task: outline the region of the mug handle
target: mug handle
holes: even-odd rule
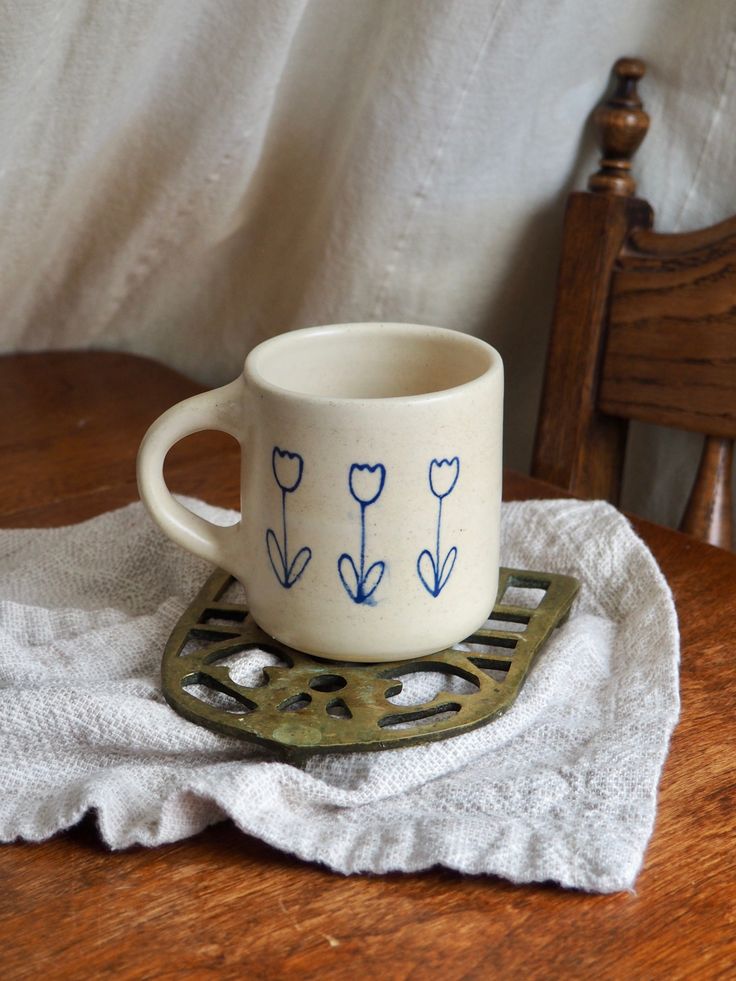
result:
[[[226,432],[242,443],[242,412],[245,389],[242,374],[234,381],[220,388],[193,396],[171,407],[152,424],[144,436],[137,456],[137,478],[140,497],[154,520],[171,539],[196,555],[223,568],[236,576],[241,521],[232,526],[219,526],[194,514],[173,498],[164,480],[163,469],[165,457],[173,445],[184,437],[200,431],[210,429]]]

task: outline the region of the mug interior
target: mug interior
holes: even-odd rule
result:
[[[259,383],[298,395],[336,399],[374,399],[418,396],[444,391],[472,382],[489,371],[498,357],[492,348],[481,340],[454,330],[405,324],[349,324],[330,327],[309,328],[281,335],[257,346],[246,361],[246,369]]]

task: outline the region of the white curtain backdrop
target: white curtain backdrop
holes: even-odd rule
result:
[[[635,165],[641,193],[654,203],[660,230],[682,230],[716,221],[735,211],[736,6],[729,0],[261,0],[27,0],[0,4],[0,223],[0,345],[4,351],[90,346],[130,350],[156,357],[209,384],[231,379],[252,345],[273,334],[304,325],[359,320],[400,320],[452,326],[487,338],[503,353],[507,370],[506,462],[523,470],[528,465],[542,376],[565,194],[596,166],[586,118],[605,90],[610,65],[622,53],[645,57],[650,71],[640,87],[653,124]],[[698,437],[654,434],[640,426],[634,433],[625,504],[662,520],[675,521],[687,493]]]

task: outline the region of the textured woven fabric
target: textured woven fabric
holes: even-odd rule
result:
[[[42,840],[96,810],[101,835],[112,848],[177,841],[229,816],[243,830],[275,846],[343,872],[417,870],[440,864],[469,873],[492,873],[519,882],[553,880],[569,887],[608,892],[632,887],[655,819],[657,783],[678,712],[678,632],[671,594],[649,551],[614,507],[599,502],[535,501],[504,505],[502,559],[505,565],[569,573],[584,584],[569,621],[549,641],[511,712],[488,726],[438,743],[388,752],[317,757],[301,768],[281,762],[260,749],[212,733],[178,717],[163,701],[159,680],[161,652],[169,633],[209,570],[163,537],[137,504],[67,529],[0,531],[0,840]],[[227,513],[189,502],[204,515],[223,521]]]

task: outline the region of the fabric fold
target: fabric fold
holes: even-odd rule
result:
[[[487,726],[441,742],[379,753],[315,756],[302,766],[291,765],[248,743],[220,736],[183,720],[165,704],[160,687],[160,661],[167,637],[210,569],[166,540],[137,503],[68,529],[0,531],[0,840],[42,840],[77,822],[87,811],[95,809],[101,836],[111,848],[160,844],[189,836],[224,818],[273,846],[344,873],[414,871],[440,864],[463,872],[501,875],[515,882],[546,881],[603,893],[632,887],[654,826],[658,779],[678,712],[678,629],[671,593],[650,552],[620,513],[607,503],[566,501],[515,502],[502,507],[502,564],[573,575],[583,584],[569,620],[549,640],[511,711]],[[229,514],[191,500],[187,504],[214,521],[226,521]]]

